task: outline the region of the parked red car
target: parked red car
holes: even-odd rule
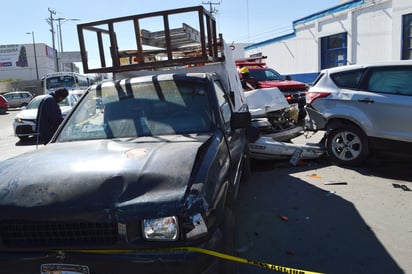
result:
[[[8,102],[1,94],[0,97],[0,114],[5,114],[7,111],[9,107]]]

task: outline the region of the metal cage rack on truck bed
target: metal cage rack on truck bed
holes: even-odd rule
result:
[[[215,18],[202,6],[184,8],[148,13],[79,24],[77,28],[84,73],[116,73],[135,70],[154,70],[165,67],[193,65],[221,61],[223,57],[219,55],[220,41],[217,36]],[[170,28],[176,16],[187,18],[187,14],[195,18],[195,23],[199,30],[185,23],[181,23],[181,27]],[[134,48],[120,49],[118,38],[125,30],[121,26],[129,26],[129,32],[126,40],[133,41]],[[141,27],[144,20],[159,20],[162,31],[150,31]],[[91,55],[93,51],[96,58],[92,60]],[[99,63],[93,66],[92,62]]]

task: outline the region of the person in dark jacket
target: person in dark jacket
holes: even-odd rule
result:
[[[37,134],[38,142],[45,144],[49,142],[56,131],[60,124],[63,120],[62,113],[59,104],[62,101],[68,96],[68,90],[65,88],[61,88],[56,90],[50,94],[44,97],[39,106],[36,121],[36,130]]]

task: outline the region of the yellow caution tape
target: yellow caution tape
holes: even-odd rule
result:
[[[171,248],[149,249],[132,249],[110,250],[65,250],[65,252],[70,253],[76,252],[83,253],[121,253],[144,252],[154,252],[177,251],[181,251],[196,252],[205,254],[213,256],[219,258],[223,259],[256,266],[275,271],[283,273],[296,274],[321,274],[320,272],[316,272],[299,269],[282,266],[266,263],[250,260],[226,254],[214,251],[201,248],[193,247],[177,247],[175,248]]]

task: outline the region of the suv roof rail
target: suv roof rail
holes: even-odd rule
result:
[[[115,18],[86,23],[77,25],[77,28],[84,73],[114,73],[137,70],[154,70],[166,67],[193,65],[204,63],[221,61],[224,57],[219,54],[221,39],[217,38],[215,18],[202,6],[190,7]],[[195,16],[195,24],[199,27],[199,31],[185,22],[178,28],[169,27],[175,23],[175,19],[178,15],[185,19],[188,12]],[[150,20],[158,20],[156,24],[147,24],[151,27],[159,25],[160,31],[151,31],[141,28]],[[94,68],[90,56],[93,50],[97,52],[93,61],[98,63]],[[132,40],[134,44],[132,48],[122,49],[125,44],[130,45]],[[120,44],[120,36],[126,37],[127,43]],[[129,27],[127,35],[125,36],[123,26]]]

